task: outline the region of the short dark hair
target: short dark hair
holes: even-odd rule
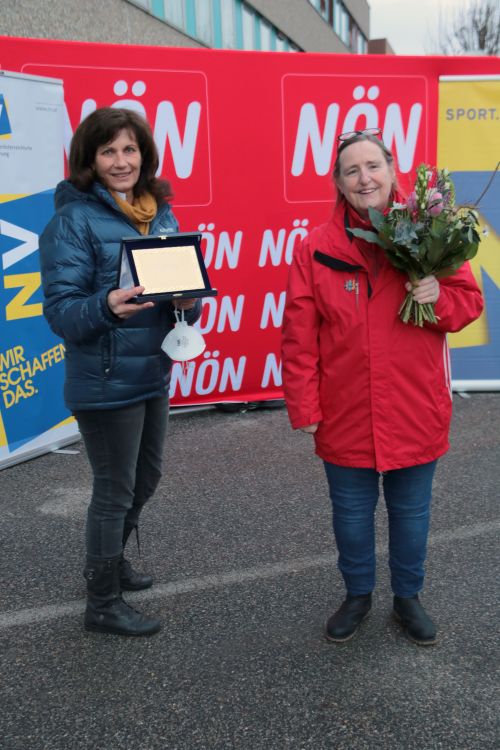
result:
[[[142,162],[139,179],[134,188],[135,198],[148,191],[154,196],[158,204],[173,197],[169,182],[157,178],[156,174],[159,164],[159,156],[150,127],[145,118],[132,110],[123,108],[103,107],[96,110],[85,118],[77,128],[71,142],[69,158],[69,181],[80,190],[87,192],[96,179],[96,175],[93,166],[98,148],[114,140],[121,130],[127,130],[134,134],[140,150]]]

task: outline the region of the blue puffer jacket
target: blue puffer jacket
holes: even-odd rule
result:
[[[56,213],[41,235],[39,244],[44,298],[44,313],[52,330],[64,340],[66,351],[66,376],[64,393],[66,405],[71,411],[116,408],[142,400],[165,395],[168,391],[172,362],[160,348],[164,338],[175,323],[173,307],[169,302],[157,303],[154,308],[146,309],[125,321],[113,315],[107,305],[107,294],[116,287],[121,238],[140,234],[118,207],[111,195],[100,183],[95,183],[88,193],[81,192],[66,180],[57,185],[55,197]],[[167,203],[160,206],[149,232],[154,235],[177,231],[179,225]],[[186,320],[191,323],[199,317],[202,305],[200,301],[186,313]]]

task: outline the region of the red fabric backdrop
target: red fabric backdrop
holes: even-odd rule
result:
[[[415,165],[423,161],[435,163],[436,151],[439,75],[499,74],[499,58],[401,57],[387,56],[262,53],[97,44],[0,37],[0,69],[63,79],[67,114],[64,137],[66,150],[73,131],[83,117],[98,106],[129,106],[144,113],[152,126],[162,160],[161,175],[171,181],[175,193],[174,210],[184,231],[203,230],[205,258],[212,284],[219,289],[219,297],[205,301],[200,326],[208,348],[184,373],[179,365],[174,366],[172,392],[174,405],[262,400],[281,397],[279,341],[287,273],[294,245],[311,227],[328,219],[333,196],[331,173],[337,134],[357,128],[382,127],[385,141],[398,159],[401,185],[408,185]]]

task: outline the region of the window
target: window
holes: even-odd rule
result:
[[[341,31],[340,36],[345,45],[349,46],[350,41],[349,26],[349,15],[344,6],[342,4],[341,11]]]
[[[334,6],[335,0],[328,0],[328,21],[331,27],[333,28],[334,24]]]
[[[237,46],[236,41],[235,18],[234,0],[220,0],[221,19],[222,31],[222,46],[225,48],[234,48]]]
[[[236,49],[274,51],[302,51],[292,41],[242,0],[130,0],[152,12],[164,21],[198,39],[210,47]],[[324,0],[325,7],[331,8],[332,0]]]
[[[288,41],[285,37],[280,34],[279,33],[276,39],[276,51],[285,52],[289,50],[289,45]]]
[[[350,48],[353,53],[357,52],[358,42],[358,29],[352,18],[350,20]]]
[[[243,43],[243,48],[246,50],[251,50],[255,49],[254,28],[254,14],[245,4],[242,8]]]
[[[334,18],[333,27],[335,32],[339,37],[341,34],[341,4],[339,0],[334,0]]]
[[[202,41],[211,46],[213,43],[213,25],[211,7],[211,3],[207,2],[207,0],[195,0],[196,24],[196,36]]]
[[[261,19],[260,26],[261,50],[268,51],[273,50],[272,35],[272,28],[269,23]]]
[[[367,48],[366,41],[361,32],[358,35],[358,47],[357,52],[360,54],[365,54]]]
[[[184,12],[184,4],[183,0],[164,0],[164,11],[165,19],[180,29],[184,29],[185,25]]]

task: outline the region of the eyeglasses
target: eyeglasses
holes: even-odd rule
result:
[[[382,134],[382,130],[379,128],[366,128],[368,129],[351,131],[340,134],[337,138],[338,141],[342,143],[350,140],[356,137],[361,135],[370,136],[379,136]]]

